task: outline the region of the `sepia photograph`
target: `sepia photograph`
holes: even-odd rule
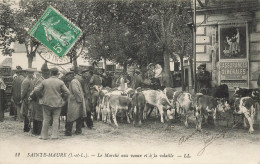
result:
[[[246,164],[260,164],[260,0],[0,0],[0,164],[143,164]]]

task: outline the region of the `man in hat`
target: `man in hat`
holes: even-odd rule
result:
[[[133,77],[132,84],[132,89],[137,89],[135,88],[141,87],[143,80],[142,81],[142,76],[140,75],[140,71],[138,69],[134,71],[136,72],[135,73]]]
[[[210,74],[207,70],[206,72],[206,64],[202,64],[196,68],[198,68],[197,78],[198,84],[197,88],[198,86],[198,91],[204,94],[208,94],[209,90],[211,86],[210,84],[211,80]]]
[[[94,72],[90,79],[90,81],[89,81],[92,86],[97,85],[99,86],[102,85],[102,81],[100,76],[98,74],[97,70],[94,70]]]
[[[21,122],[23,121],[23,117],[21,113],[21,86],[24,79],[24,75],[23,77],[22,72],[24,70],[20,69],[17,69],[16,73],[17,77],[13,80],[12,89],[12,97],[15,107],[15,116],[14,118]]]
[[[43,115],[43,110],[42,101],[43,93],[39,93],[37,94],[34,92],[33,91],[30,95],[30,96],[32,99],[32,105],[31,118],[33,121],[33,123],[32,134],[36,135],[40,135],[42,127]],[[46,62],[42,65],[41,70],[41,76],[36,79],[34,83],[34,88],[35,88],[45,79],[49,78],[49,70],[47,64],[47,62]]]
[[[61,112],[61,108],[65,103],[70,93],[64,82],[62,80],[58,79],[59,72],[58,68],[55,67],[50,69],[50,76],[48,79],[44,79],[38,86],[37,85],[33,92],[36,92],[36,94],[43,93],[43,95],[39,100],[43,106],[43,125],[42,127],[40,139],[42,139],[46,140],[48,137],[48,131],[51,119],[53,120],[52,125],[52,134],[51,138],[53,139],[57,139],[58,137],[58,131],[59,117]]]
[[[30,126],[30,121],[28,115],[29,114],[30,103],[28,99],[33,89],[33,80],[34,70],[30,68],[26,70],[27,74],[27,76],[23,81],[21,85],[21,97],[22,107],[21,107],[23,112],[24,122],[24,132],[29,132],[31,127]]]
[[[74,72],[69,72],[71,76],[69,76],[69,80],[71,81],[69,85],[69,90],[71,94],[70,95],[68,101],[68,107],[66,123],[65,130],[66,128],[65,135],[66,136],[71,136],[72,134],[73,122],[76,121],[76,135],[78,135],[82,133],[82,118],[86,117],[86,110],[85,104],[84,93],[82,87],[83,80],[81,76],[77,75],[74,78]]]
[[[92,72],[90,69],[85,69],[81,72],[84,83],[82,87],[83,87],[84,96],[85,100],[85,104],[87,117],[84,120],[86,121],[87,127],[91,129],[93,126],[93,121],[91,117],[91,112],[95,112],[93,111],[92,98],[92,97],[90,85],[90,79],[93,73]]]
[[[0,74],[0,122],[4,121],[4,117],[5,103],[5,94],[6,86],[2,77],[1,76]]]

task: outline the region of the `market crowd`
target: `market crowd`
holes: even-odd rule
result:
[[[52,128],[51,139],[58,139],[58,129],[60,116],[66,116],[65,131],[65,136],[71,136],[72,134],[73,123],[76,122],[76,129],[75,134],[77,135],[82,133],[82,127],[86,126],[92,130],[93,126],[94,108],[98,92],[97,88],[94,86],[100,86],[120,89],[123,90],[127,87],[135,88],[140,87],[143,81],[139,70],[136,70],[132,76],[126,73],[116,72],[105,72],[103,69],[100,73],[96,69],[87,68],[76,74],[73,69],[67,72],[62,75],[56,67],[49,69],[46,61],[43,65],[40,72],[37,72],[33,69],[28,69],[24,70],[20,67],[18,67],[13,77],[12,96],[11,100],[14,107],[14,119],[24,123],[23,132],[30,132],[35,135],[40,135],[39,139],[48,139],[48,130],[50,125]],[[4,92],[6,86],[0,77],[0,91]],[[4,111],[4,105],[3,101],[0,101],[1,111]],[[0,93],[0,99],[3,99],[4,95]]]

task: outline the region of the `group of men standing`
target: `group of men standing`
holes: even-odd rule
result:
[[[82,127],[86,123],[87,127],[91,129],[93,126],[93,113],[97,104],[98,90],[93,86],[100,86],[108,83],[106,73],[99,74],[91,69],[85,69],[78,74],[76,74],[72,71],[68,72],[63,76],[64,78],[58,79],[59,71],[56,67],[48,69],[47,62],[41,67],[41,73],[34,77],[35,69],[29,69],[25,70],[18,69],[14,77],[12,88],[12,98],[15,108],[15,120],[17,120],[24,123],[24,132],[30,132],[35,135],[40,135],[41,139],[48,139],[48,131],[50,124],[52,127],[52,133],[51,138],[54,139],[58,138],[59,116],[64,109],[66,115],[65,136],[71,136],[72,134],[73,123],[76,122],[76,129],[75,134],[77,135],[82,133]],[[111,78],[110,82],[115,84],[118,89],[123,90],[127,87],[135,88],[140,87],[143,81],[139,70],[136,70],[131,78],[125,74],[121,74],[116,79],[116,76]],[[5,86],[3,82],[0,82],[0,89],[3,90]]]
[[[82,132],[81,128],[84,120],[85,120],[89,128],[93,128],[93,123],[91,117],[91,113],[92,109],[91,104],[91,94],[90,83],[94,84],[98,83],[92,73],[89,69],[84,70],[79,74],[74,74],[74,72],[69,72],[65,75],[67,80],[66,83],[58,78],[59,74],[59,71],[56,67],[48,69],[46,62],[41,69],[41,76],[34,78],[34,69],[26,69],[26,78],[22,74],[23,70],[19,70],[15,73],[17,74],[13,82],[12,97],[16,110],[16,114],[15,119],[24,123],[24,132],[28,132],[30,131],[35,135],[40,135],[41,139],[48,139],[48,131],[50,124],[52,127],[52,133],[51,138],[54,139],[58,138],[58,131],[59,119],[62,108],[67,108],[66,113],[67,117],[65,126],[66,130],[65,135],[71,137],[72,133],[73,122],[76,122],[76,134],[81,134]],[[32,127],[30,126],[32,121]]]

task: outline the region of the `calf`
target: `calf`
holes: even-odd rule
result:
[[[99,93],[96,109],[97,117],[98,122],[100,119],[101,113],[103,109],[104,104],[104,100],[105,96],[110,90],[110,88],[106,88],[102,89]]]
[[[215,88],[212,88],[212,96],[216,98],[228,99],[229,97],[229,93],[228,86],[225,84],[223,84]]]
[[[244,97],[240,98],[236,98],[234,105],[235,107],[234,114],[238,114],[241,115],[241,113],[244,117],[244,127],[247,127],[246,120],[246,118],[248,122],[250,127],[249,128],[249,133],[253,133],[254,131],[253,127],[254,121],[254,117],[256,112],[255,111],[255,101],[250,97]]]
[[[234,87],[234,96],[238,98],[245,97],[250,97],[254,99],[257,99],[258,101],[259,97],[259,89],[249,89],[237,87]]]
[[[111,113],[110,108],[108,105],[109,105],[109,100],[112,95],[118,95],[118,96],[122,94],[122,91],[114,90],[115,91],[106,92],[103,97],[102,102],[100,106],[100,110],[102,117],[102,121],[104,122],[111,123],[110,116]]]
[[[166,113],[166,109],[167,110],[171,109],[172,106],[167,97],[162,91],[158,90],[146,90],[141,92],[145,95],[145,97],[146,103],[144,111],[144,118],[146,118],[147,112],[148,107],[151,106],[157,107],[161,116],[161,122],[164,123],[164,116],[168,119],[166,115],[167,114],[172,114],[168,112]]]
[[[176,108],[176,112],[177,114],[185,117],[184,123],[185,127],[188,127],[188,112],[193,110],[193,106],[192,108],[193,102],[192,97],[190,93],[180,91],[176,91],[175,93],[174,91],[173,99],[173,103],[175,103]]]
[[[184,123],[187,128],[188,126],[188,112],[193,110],[193,102],[191,94],[187,92],[180,91],[176,91],[175,89],[166,87],[168,88],[165,88],[164,93],[166,93],[167,96],[169,100],[172,104],[172,105],[175,110],[175,118],[177,118],[177,115],[180,115],[185,117],[185,119]]]
[[[141,123],[142,125],[143,112],[146,103],[144,94],[142,92],[138,92],[134,94],[132,98],[132,102],[133,116],[133,123],[134,127],[137,121],[140,127]]]
[[[112,114],[112,118],[116,126],[118,127],[118,124],[116,119],[116,115],[119,110],[120,110],[124,113],[126,113],[127,118],[127,122],[130,123],[129,114],[130,109],[131,111],[131,98],[127,97],[128,96],[115,95],[111,95],[108,100],[108,102],[107,107],[111,109],[110,110]]]
[[[223,112],[230,109],[225,109],[227,108],[224,103],[224,106],[222,102],[223,101],[219,101],[215,98],[211,96],[205,95],[197,95],[196,107],[195,109],[196,125],[196,129],[200,131],[201,131],[201,127],[202,117],[204,117],[205,121],[205,123],[207,123],[208,115],[211,114],[213,118],[214,122],[214,125],[216,125],[216,117],[217,111],[219,112]]]

